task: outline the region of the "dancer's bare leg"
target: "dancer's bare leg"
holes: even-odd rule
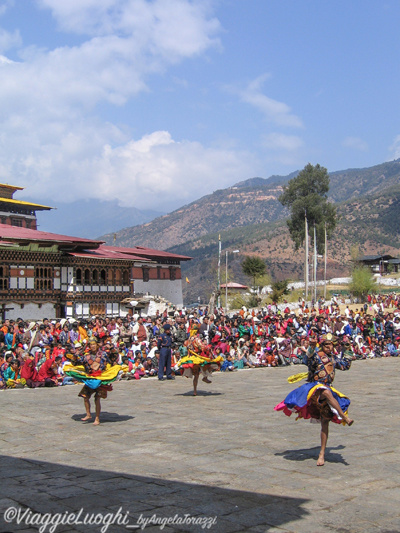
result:
[[[100,423],[100,419],[99,419],[101,411],[101,408],[100,397],[96,397],[95,399],[95,403],[96,413],[95,420],[93,423],[93,425],[99,425]]]
[[[329,420],[322,417],[321,422],[321,447],[319,455],[317,462],[317,466],[323,466],[325,461],[324,457],[325,455],[326,446],[328,438],[329,430]]]
[[[205,375],[202,379],[202,381],[208,383],[212,383],[212,381]],[[205,371],[210,371],[211,365],[205,365],[204,370]]]
[[[197,386],[199,377],[200,369],[199,365],[194,365],[192,370],[193,372],[193,382],[194,396],[198,395],[197,394]]]
[[[84,398],[84,404],[86,412],[86,416],[80,419],[83,421],[91,420],[92,417],[90,409],[90,402],[88,398]]]
[[[320,399],[325,398],[329,404],[331,406],[337,411],[340,417],[344,420],[346,424],[350,426],[353,424],[354,420],[346,416],[343,412],[339,404],[332,394],[330,390],[326,389],[321,393]]]

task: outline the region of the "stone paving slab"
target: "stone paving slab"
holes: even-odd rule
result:
[[[182,518],[186,515],[193,522],[168,524],[162,531],[204,531],[205,520],[214,520],[209,530],[214,532],[359,533],[400,533],[400,420],[398,402],[400,358],[356,361],[349,372],[337,372],[335,386],[352,399],[350,413],[356,423],[350,428],[331,424],[325,467],[316,467],[319,445],[319,425],[286,417],[272,410],[294,386],[287,383],[288,376],[299,371],[299,367],[258,369],[214,374],[212,385],[201,383],[199,396],[193,398],[190,380],[183,378],[161,383],[153,379],[116,383],[108,399],[102,402],[103,410],[100,427],[79,421],[84,414],[83,401],[77,397],[79,385],[52,389],[16,390],[0,392],[3,417],[0,429],[0,532],[38,531],[40,526],[15,521],[6,524],[4,513],[12,507],[32,513],[77,513],[82,509],[83,516],[99,513],[126,516],[130,526],[137,525],[139,518]],[[103,525],[80,524],[57,526],[56,532],[99,532]],[[108,532],[136,531],[121,523],[108,526]],[[146,532],[160,531],[160,525],[152,523],[144,527]]]

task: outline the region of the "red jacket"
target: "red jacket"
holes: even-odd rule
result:
[[[55,374],[52,368],[51,368],[54,363],[54,359],[52,358],[44,362],[40,368],[38,374],[38,380],[40,381],[44,381],[48,378],[53,379],[55,378]]]
[[[21,369],[21,378],[23,378],[26,380],[39,381],[38,373],[35,367],[34,360],[30,359],[26,359]]]

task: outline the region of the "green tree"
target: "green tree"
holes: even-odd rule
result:
[[[282,205],[287,206],[290,212],[290,217],[287,221],[288,228],[296,250],[298,250],[305,240],[305,217],[307,217],[309,234],[313,240],[314,233],[314,224],[316,229],[316,236],[318,253],[323,254],[325,247],[325,226],[327,233],[327,238],[331,237],[337,222],[337,216],[336,207],[328,201],[328,193],[330,180],[327,169],[318,164],[314,166],[309,163],[304,168],[297,176],[289,181],[282,194],[279,199]]]
[[[258,307],[261,301],[261,300],[257,295],[253,294],[251,294],[248,298],[246,302],[246,306],[249,308],[253,308]]]
[[[362,266],[358,266],[353,269],[351,283],[350,281],[349,287],[350,293],[355,296],[360,297],[363,301],[369,293],[373,293],[377,291],[377,285],[372,273],[369,268]]]
[[[360,248],[358,243],[355,244],[350,247],[350,254],[352,262],[355,263],[359,260],[360,256]]]
[[[242,269],[243,273],[253,278],[253,287],[256,287],[256,278],[264,276],[266,272],[266,265],[264,261],[260,258],[255,256],[246,256],[242,263]]]
[[[247,303],[244,297],[243,296],[238,294],[233,297],[232,298],[229,302],[229,308],[232,309],[239,309]]]
[[[279,281],[272,283],[271,288],[272,288],[272,292],[270,296],[272,301],[278,304],[283,297],[283,296],[289,294],[288,284],[288,280],[281,280],[283,281]]]
[[[271,285],[271,276],[267,273],[264,274],[260,276],[257,276],[257,282],[258,286],[262,288],[268,285]]]

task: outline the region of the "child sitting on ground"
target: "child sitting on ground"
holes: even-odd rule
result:
[[[231,371],[235,371],[234,360],[233,355],[229,354],[224,361],[221,366],[221,371],[227,371],[225,370]]]

